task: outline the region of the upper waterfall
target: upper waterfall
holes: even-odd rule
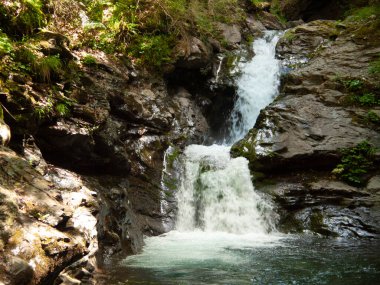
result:
[[[237,84],[238,89],[237,94],[237,99],[232,112],[230,120],[230,133],[227,142],[231,144],[244,137],[247,133],[254,125],[261,109],[265,108],[277,96],[280,82],[280,63],[275,56],[275,47],[280,37],[280,33],[276,31],[267,31],[264,37],[254,41],[253,48],[255,55],[251,61],[243,64],[241,68],[242,72],[242,76],[238,79]]]

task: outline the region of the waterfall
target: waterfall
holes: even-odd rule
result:
[[[280,82],[280,63],[275,57],[275,48],[280,36],[280,32],[268,31],[264,37],[254,41],[253,48],[255,55],[252,61],[245,63],[242,67],[243,74],[239,79],[237,83],[238,89],[237,99],[230,119],[231,123],[229,143],[233,143],[243,138],[254,125],[261,109],[265,108],[277,96]]]
[[[201,145],[190,145],[185,149],[182,175],[177,195],[178,209],[176,228],[179,231],[187,231],[201,230],[207,232],[224,232],[236,234],[258,233],[262,234],[273,230],[271,205],[257,194],[252,183],[247,159],[241,157],[237,158],[230,158],[230,146],[220,145],[205,146]],[[238,81],[238,97],[230,119],[231,125],[231,132],[227,140],[231,144],[244,136],[254,124],[259,114],[260,110],[270,103],[277,94],[279,83],[280,63],[275,57],[275,46],[279,38],[279,33],[271,31],[265,34],[264,38],[254,41],[253,46],[255,54],[253,60],[242,66],[242,75]]]

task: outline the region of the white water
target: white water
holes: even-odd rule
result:
[[[274,215],[270,204],[256,193],[252,182],[247,160],[241,157],[237,158],[230,158],[230,146],[218,145],[207,146],[199,145],[189,145],[184,152],[182,175],[177,195],[178,207],[176,230],[159,237],[145,238],[146,245],[142,254],[127,258],[126,265],[131,266],[154,268],[170,268],[177,264],[194,264],[209,260],[227,263],[236,264],[240,260],[229,249],[234,249],[273,245],[281,237],[275,232],[273,219]],[[253,45],[255,56],[252,61],[242,65],[242,75],[238,83],[238,98],[231,119],[232,124],[230,138],[230,144],[243,137],[249,129],[253,127],[260,110],[270,103],[278,92],[280,65],[275,58],[275,46],[279,36],[273,32],[268,32],[264,39],[257,39]]]
[[[274,32],[267,32],[264,38],[254,41],[253,46],[255,55],[252,61],[245,63],[241,68],[243,73],[237,83],[238,87],[238,97],[233,110],[231,118],[231,132],[229,142],[233,143],[243,138],[254,125],[261,109],[265,108],[277,96],[280,82],[280,63],[275,57],[275,46],[279,39],[280,35]]]

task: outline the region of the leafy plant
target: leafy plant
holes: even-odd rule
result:
[[[380,122],[380,117],[373,111],[369,111],[367,114],[367,119],[368,121],[373,123],[375,124],[379,124]]]
[[[70,113],[71,112],[69,106],[67,104],[63,103],[58,103],[55,107],[55,109],[59,116],[63,117],[67,117]]]
[[[6,34],[2,33],[0,29],[0,56],[11,53],[13,51],[13,47],[12,43],[9,39]]]
[[[133,46],[130,53],[135,57],[140,58],[141,62],[153,66],[158,67],[162,65],[163,63],[167,63],[171,61],[171,51],[172,53],[171,44],[171,38],[167,36],[161,35],[155,36],[143,36],[135,46]]]
[[[62,64],[60,59],[58,55],[56,56],[47,56],[42,58],[38,60],[36,65],[35,68],[37,75],[43,82],[50,82],[53,74],[57,74],[62,67]]]
[[[374,154],[376,149],[373,146],[373,145],[366,141],[363,141],[356,146],[351,148],[346,148],[341,150],[342,156],[341,163],[336,166],[332,173],[336,175],[348,183],[356,186],[360,186],[364,184],[366,180],[365,176],[368,172],[373,166]]]
[[[363,82],[361,80],[357,79],[351,79],[353,80],[349,80],[343,81],[344,86],[349,90],[351,91],[355,91],[361,89],[363,86]]]
[[[97,64],[96,58],[91,55],[86,55],[83,59],[82,61],[84,65],[91,66],[93,66]]]
[[[360,105],[365,106],[369,106],[378,105],[380,104],[380,100],[374,95],[376,94],[370,93],[366,93],[360,96],[356,96],[356,99]]]
[[[380,55],[377,59],[370,64],[369,72],[373,74],[379,74],[380,72]]]

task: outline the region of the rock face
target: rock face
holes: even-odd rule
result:
[[[365,24],[371,27],[377,26],[376,19],[364,23],[343,22],[344,28],[327,21],[317,21],[302,25],[288,31],[278,44],[277,49],[279,57],[287,59],[288,73],[283,76],[280,94],[270,106],[262,110],[255,126],[245,138],[232,147],[232,155],[243,156],[250,160],[252,170],[264,172],[272,178],[278,187],[274,196],[283,214],[280,222],[289,231],[308,229],[323,234],[342,236],[364,236],[368,237],[379,234],[379,226],[376,222],[379,212],[379,196],[372,190],[377,180],[372,179],[366,190],[349,186],[336,181],[332,176],[331,171],[340,162],[342,148],[350,148],[365,140],[378,149],[380,145],[379,126],[366,120],[369,111],[378,112],[379,105],[362,103],[366,96],[379,98],[376,75],[369,73],[369,66],[380,50],[377,37],[364,29]],[[299,176],[290,182],[285,173],[294,170],[308,170],[312,171]],[[305,57],[306,61],[299,61],[300,57]],[[368,175],[374,175],[378,172],[374,171]]]
[[[91,252],[92,249],[97,249],[97,242],[96,219],[94,215],[98,207],[92,192],[82,183],[80,178],[74,174],[57,168],[51,168],[45,177],[30,166],[28,162],[7,148],[0,147],[0,233],[0,252],[2,257],[0,261],[0,284],[51,284],[54,279],[64,267]],[[88,269],[93,271],[94,267],[89,262]]]

